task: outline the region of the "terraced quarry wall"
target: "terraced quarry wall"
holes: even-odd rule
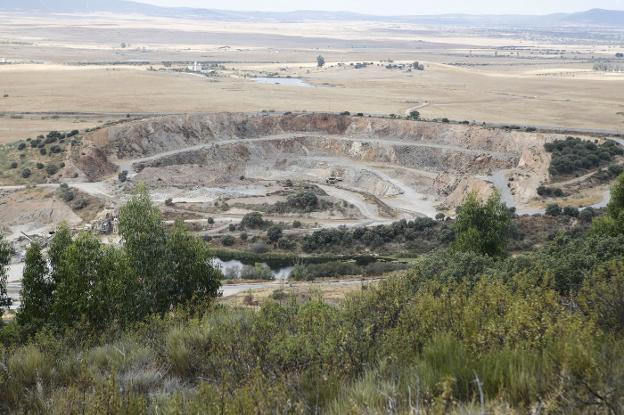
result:
[[[239,186],[242,179],[258,182],[276,182],[287,179],[324,185],[329,177],[338,177],[342,179],[338,187],[383,198],[400,211],[415,213],[424,209],[428,215],[435,214],[435,208],[452,208],[462,201],[468,191],[475,190],[486,196],[495,187],[488,178],[494,172],[505,171],[506,177],[514,177],[512,193],[517,192],[522,202],[532,197],[539,181],[546,178],[549,158],[543,149],[544,142],[552,138],[539,134],[468,125],[327,114],[261,114],[216,113],[161,117],[131,122],[94,131],[87,139],[86,149],[81,157],[97,158],[99,168],[90,167],[89,180],[102,180],[111,175],[110,162],[130,171],[132,177],[155,187]],[[77,159],[76,165],[90,165]]]

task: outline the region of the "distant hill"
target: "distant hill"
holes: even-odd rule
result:
[[[584,24],[612,26],[624,26],[624,10],[620,11],[599,9],[593,9],[589,11],[564,15],[562,19],[563,22]]]
[[[371,21],[381,21],[415,23],[461,25],[483,25],[487,26],[504,25],[539,26],[572,25],[584,25],[624,27],[624,11],[597,9],[576,13],[562,13],[546,15],[478,15],[460,14],[397,16],[380,16],[346,12],[310,11],[276,12],[232,11],[209,9],[178,7],[163,7],[132,1],[116,0],[0,0],[0,11],[8,11],[38,13],[73,13],[77,14],[101,12],[120,14],[139,14],[162,17],[197,18],[232,21],[262,20],[267,21],[326,21],[330,20]]]

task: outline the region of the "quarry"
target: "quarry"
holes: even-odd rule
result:
[[[238,222],[249,212],[259,211],[272,220],[287,222],[297,220],[312,228],[331,226],[368,226],[421,217],[452,216],[467,194],[473,191],[485,198],[497,189],[506,203],[520,214],[537,213],[544,209],[536,188],[549,181],[550,155],[543,149],[546,142],[565,138],[565,134],[534,132],[477,125],[319,113],[279,114],[208,113],[166,116],[127,121],[85,132],[81,148],[68,153],[63,168],[47,183],[30,186],[2,186],[2,201],[11,207],[2,211],[4,225],[15,238],[23,233],[44,233],[65,220],[74,227],[93,226],[114,214],[138,183],[144,183],[170,220],[179,219],[200,223],[210,218],[217,223],[209,232],[216,233],[228,224]],[[288,196],[302,191],[311,191],[327,202],[322,209],[307,211],[271,208],[286,201]],[[59,201],[55,190],[62,182],[99,203],[86,214]],[[605,197],[603,187],[577,188],[574,196],[587,206],[600,205]]]

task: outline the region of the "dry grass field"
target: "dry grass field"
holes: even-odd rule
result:
[[[354,22],[318,23],[231,23],[98,15],[83,17],[30,17],[5,14],[0,32],[0,58],[13,63],[0,66],[0,141],[8,142],[56,129],[85,128],[125,117],[127,113],[174,113],[228,111],[345,111],[378,114],[400,114],[417,107],[424,117],[510,124],[555,126],[618,131],[624,131],[624,75],[592,72],[592,57],[612,56],[618,45],[611,42],[547,38],[527,40],[520,36],[507,38],[492,33],[398,24]],[[193,61],[221,64],[210,77],[164,70],[162,61],[179,62],[178,69]],[[313,87],[260,84],[249,78],[270,73],[302,79]],[[391,60],[393,64],[419,61],[425,64],[424,72],[385,68]],[[314,65],[317,54],[325,56],[328,64],[321,70]],[[353,62],[374,62],[364,69],[354,69]],[[18,116],[20,112],[35,113]]]

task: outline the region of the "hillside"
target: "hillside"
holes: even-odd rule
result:
[[[141,14],[149,16],[184,18],[196,18],[233,21],[261,20],[268,21],[329,21],[333,20],[397,22],[406,23],[475,26],[493,26],[497,25],[526,26],[586,25],[624,27],[624,11],[596,9],[575,13],[561,13],[546,15],[480,15],[458,14],[395,16],[381,16],[347,12],[312,11],[308,10],[287,12],[230,11],[200,8],[174,7],[162,7],[139,2],[120,0],[60,0],[52,2],[41,0],[5,0],[0,6],[0,11],[51,13],[73,13],[77,14],[103,12],[121,14]]]

